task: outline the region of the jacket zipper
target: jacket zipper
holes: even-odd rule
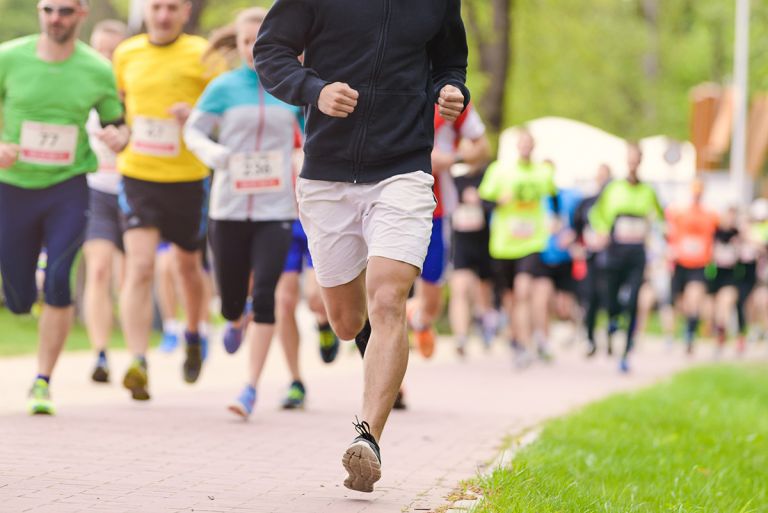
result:
[[[383,62],[384,50],[386,46],[388,27],[390,22],[391,0],[384,0],[384,18],[381,29],[373,68],[370,80],[370,92],[365,103],[365,109],[363,114],[362,127],[355,146],[355,159],[353,163],[353,183],[357,183],[359,179],[359,175],[362,165],[362,157],[364,144],[367,134],[368,123],[370,119],[370,112],[376,97],[375,85],[379,76]]]

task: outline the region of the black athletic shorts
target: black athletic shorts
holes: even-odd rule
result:
[[[544,268],[546,272],[546,277],[550,278],[552,281],[556,290],[562,292],[575,294],[577,289],[577,284],[573,276],[573,262],[570,261],[559,264],[550,265],[544,264]]]
[[[202,248],[207,226],[207,216],[209,183],[208,179],[192,182],[168,183],[152,182],[124,177],[119,196],[121,210],[124,217],[124,225],[126,230],[138,228],[156,228],[160,231],[162,239],[172,243],[186,251],[196,251]]]
[[[483,232],[472,233],[460,232],[454,232],[452,247],[452,256],[453,268],[456,270],[469,270],[473,272],[482,280],[487,280],[493,277],[492,264],[492,260],[489,253],[489,239],[487,229]]]
[[[545,267],[541,260],[540,253],[536,253],[517,259],[500,260],[496,259],[493,260],[494,273],[496,277],[496,285],[501,290],[509,290],[513,289],[514,281],[518,274],[527,274],[537,278],[547,276]]]
[[[721,268],[717,268],[715,276],[707,282],[709,294],[716,294],[723,288],[730,286],[738,288],[739,284],[737,277],[735,268],[727,269]]]
[[[698,268],[689,268],[676,264],[672,277],[671,286],[671,293],[672,301],[674,301],[684,293],[685,289],[689,283],[698,282],[703,284],[707,284],[707,280],[704,267]]]

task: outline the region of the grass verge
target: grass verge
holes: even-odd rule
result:
[[[549,423],[538,440],[518,454],[511,468],[497,470],[491,475],[478,481],[484,499],[475,511],[479,513],[589,513],[682,512],[768,513],[768,366],[718,366],[697,369],[682,374],[667,382],[637,393],[622,394],[590,406],[573,415]]]

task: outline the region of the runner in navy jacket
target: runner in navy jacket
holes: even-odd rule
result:
[[[430,239],[435,201],[432,191],[431,158],[435,102],[446,121],[455,121],[470,100],[466,89],[467,43],[458,0],[277,0],[266,18],[254,49],[254,63],[267,91],[283,101],[305,107],[306,123],[305,163],[296,185],[301,221],[306,230],[317,278],[333,329],[341,339],[354,339],[364,350],[365,380],[361,420],[354,423],[359,435],[345,451],[342,460],[348,474],[345,487],[369,493],[381,475],[381,456],[378,442],[404,377],[409,356],[404,305],[409,291],[422,268]],[[297,59],[304,53],[303,65]]]

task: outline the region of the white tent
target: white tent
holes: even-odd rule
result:
[[[533,159],[537,161],[551,160],[555,163],[558,186],[577,187],[591,193],[598,166],[605,163],[612,169],[614,177],[620,178],[627,175],[627,143],[624,139],[587,124],[565,118],[545,117],[526,123],[536,141]],[[666,202],[675,201],[688,190],[688,185],[696,175],[696,154],[694,146],[689,142],[678,142],[664,136],[645,138],[640,143],[644,156],[640,171],[641,179],[653,183]],[[498,160],[517,160],[517,150],[518,128],[510,128],[501,133]]]

